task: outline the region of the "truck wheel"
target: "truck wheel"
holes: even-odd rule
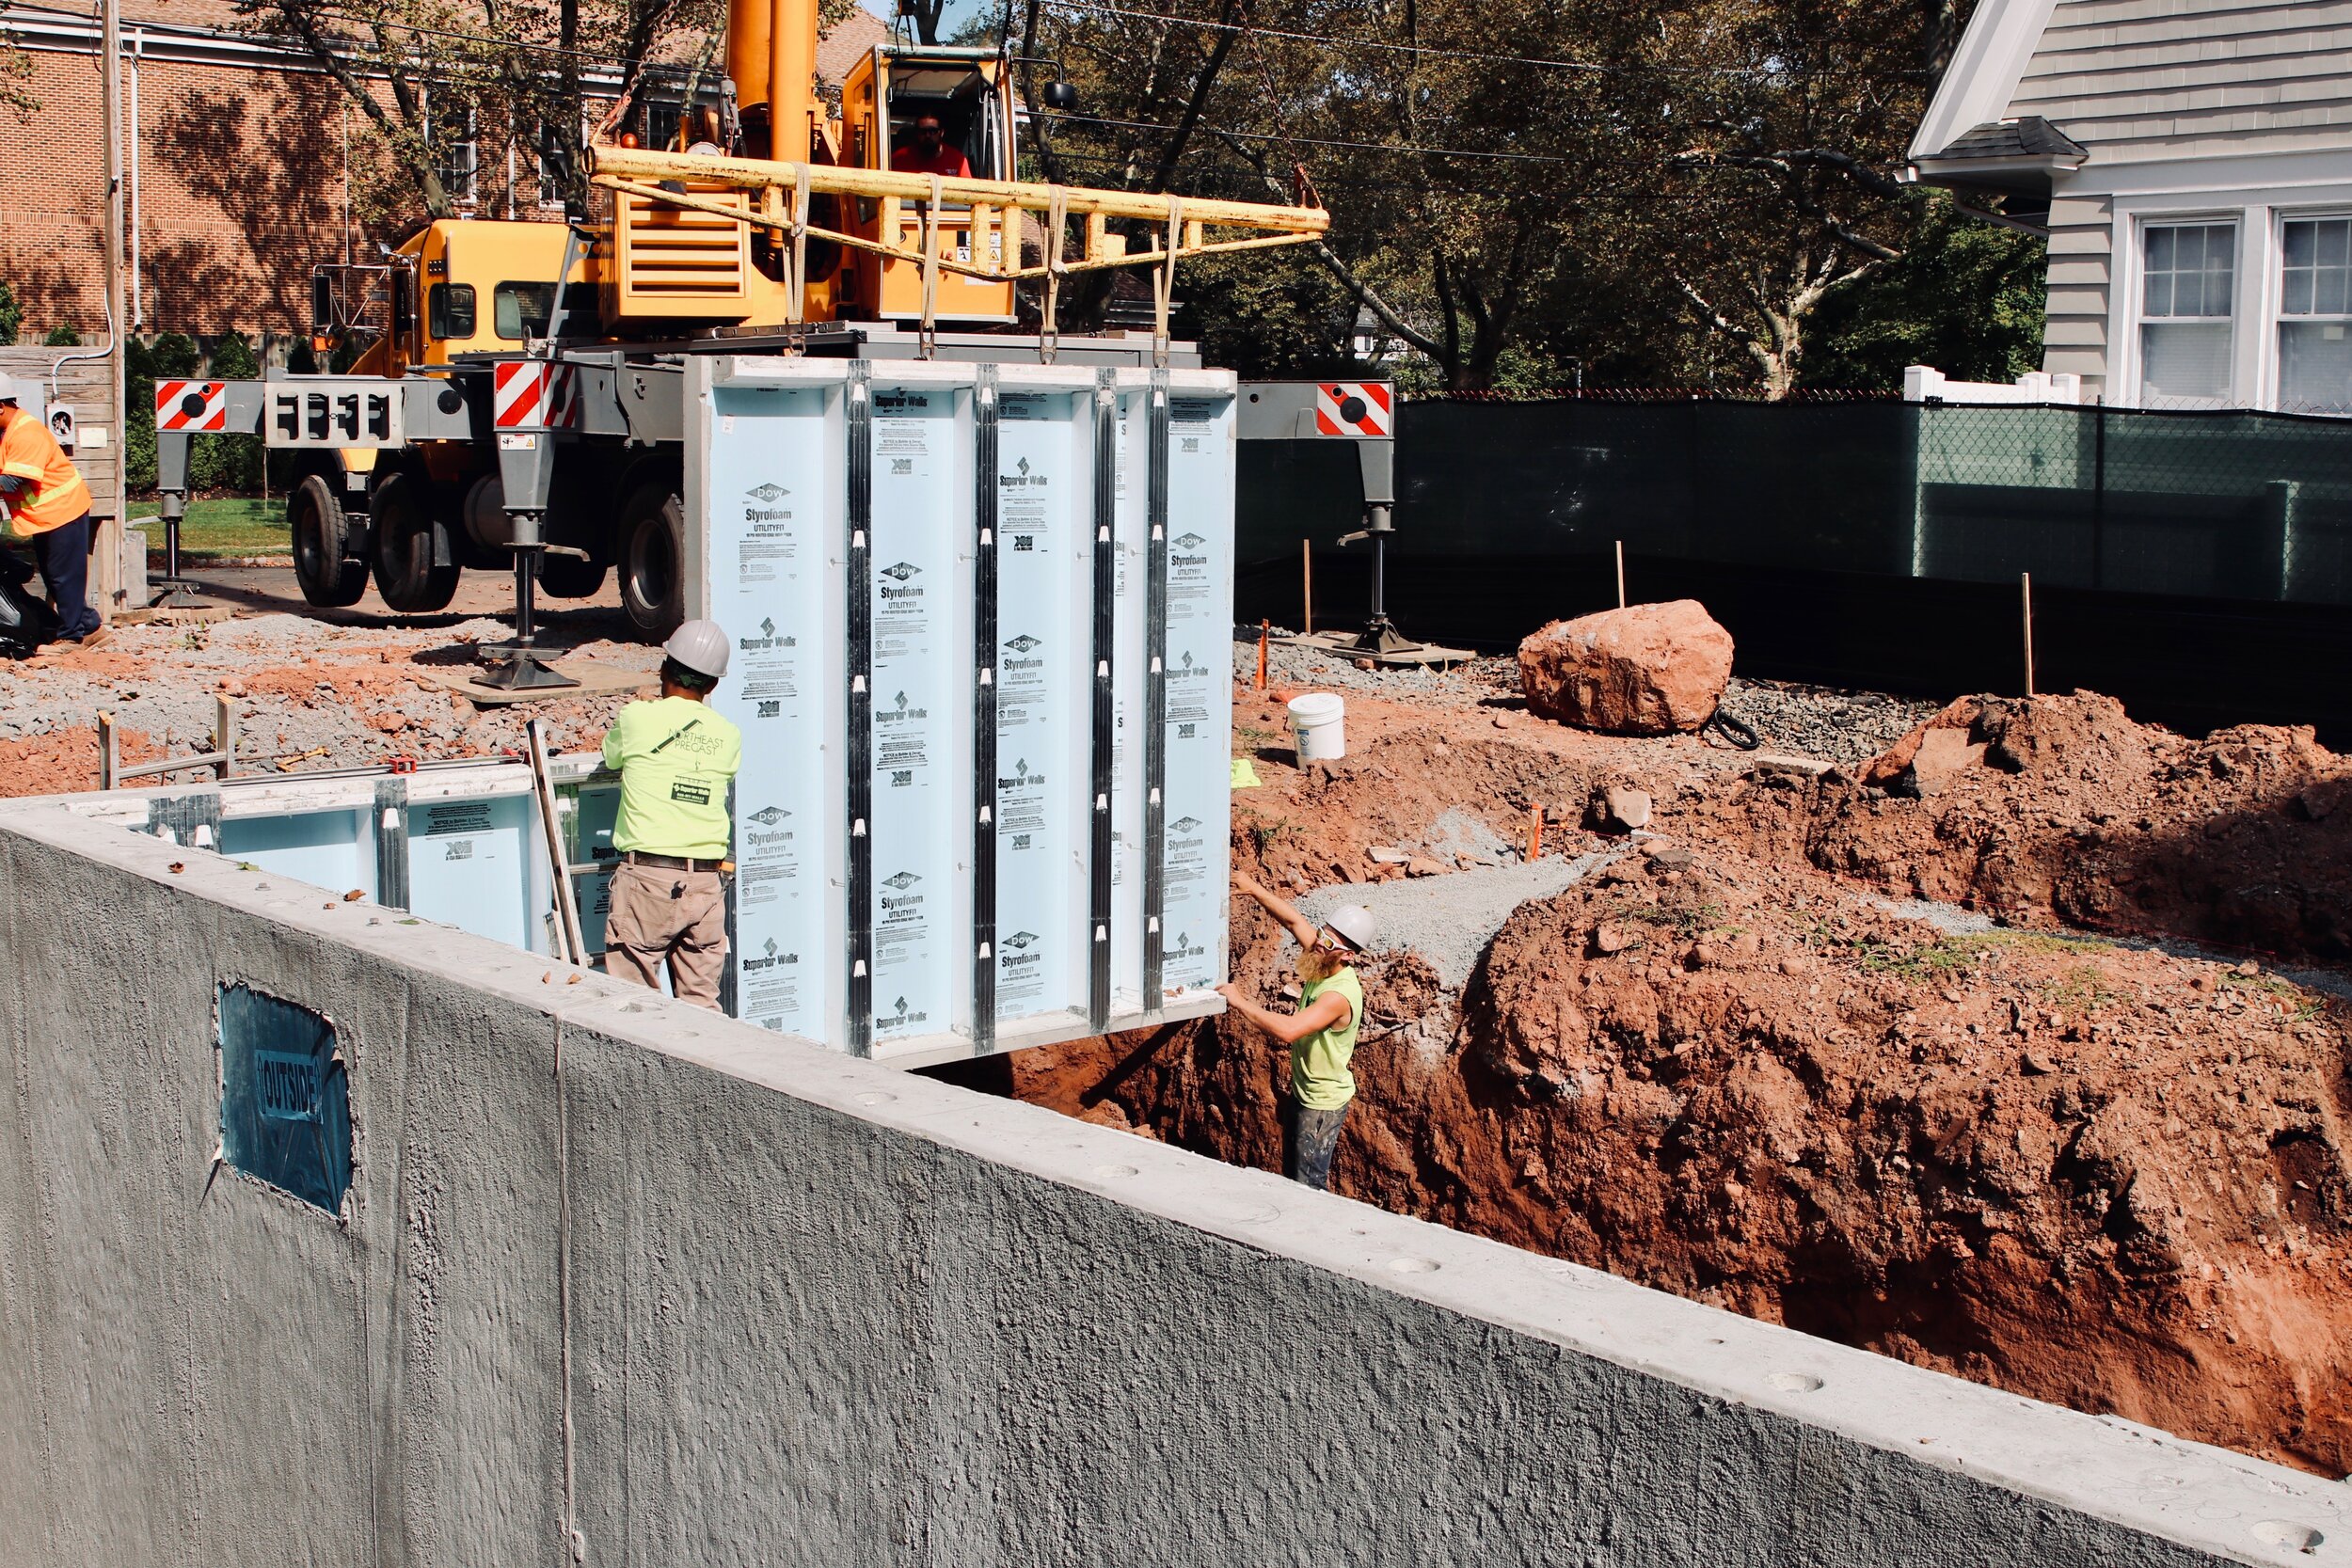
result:
[[[620,514],[620,592],[624,610],[640,632],[656,641],[668,637],[684,620],[684,526],[682,499],[669,484],[658,483],[642,485],[626,501]]]
[[[537,577],[541,587],[551,597],[573,599],[590,598],[601,590],[608,570],[604,562],[569,556],[542,554]]]
[[[411,475],[399,472],[379,483],[369,506],[374,538],[373,567],[376,588],[388,606],[401,613],[431,613],[446,608],[453,596],[460,574],[444,524],[436,517],[423,483]],[[450,564],[435,565],[437,558],[449,560]]]
[[[324,607],[347,607],[357,602],[365,592],[368,577],[368,562],[350,554],[352,530],[334,487],[321,475],[307,476],[288,498],[287,512],[294,566],[299,586],[308,604]]]

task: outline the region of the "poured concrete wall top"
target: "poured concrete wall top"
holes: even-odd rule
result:
[[[2352,1562],[2352,1495],[2335,1483],[1936,1375],[1118,1133],[816,1050],[510,949],[35,803],[0,806],[0,1560],[114,1568],[150,1564],[1336,1563],[1838,1564]],[[330,1015],[347,1066],[355,1170],[338,1213],[220,1165],[215,996],[232,982]]]

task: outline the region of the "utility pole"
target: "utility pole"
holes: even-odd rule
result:
[[[124,276],[126,198],[121,83],[120,0],[103,0],[102,54],[102,111],[105,119],[104,152],[105,204],[103,288],[107,331],[106,360],[110,407],[105,419],[113,455],[112,516],[95,528],[91,541],[99,559],[102,621],[113,618],[113,588],[119,585],[119,558],[127,515],[126,370],[124,345],[128,317]]]
[[[120,0],[103,0],[102,55],[102,111],[105,121],[104,175],[106,185],[103,280],[111,404],[111,436],[116,455],[115,516],[119,523],[124,515],[123,434],[125,430],[126,372],[123,349],[126,310],[124,281],[124,227],[125,195],[121,91]]]

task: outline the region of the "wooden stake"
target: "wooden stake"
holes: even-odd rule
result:
[[[1312,626],[1311,541],[1302,539],[1302,635],[1312,635]]]
[[[1614,546],[1617,606],[1620,610],[1627,608],[1627,594],[1623,543],[1620,538],[1614,542]]]
[[[232,776],[237,740],[237,725],[234,712],[228,697],[215,695],[215,768],[217,779],[226,780]]]
[[[1544,808],[1541,802],[1536,802],[1530,807],[1529,832],[1527,860],[1532,863],[1539,859],[1542,851]]]
[[[112,713],[101,711],[97,716],[100,748],[101,790],[110,790],[118,787],[119,754],[117,736]]]
[[[2021,573],[2021,587],[2025,684],[2025,694],[2028,697],[2035,695],[2033,616],[2030,572]]]
[[[1262,691],[1266,689],[1268,682],[1268,648],[1270,637],[1270,620],[1262,619],[1256,678],[1256,689]]]

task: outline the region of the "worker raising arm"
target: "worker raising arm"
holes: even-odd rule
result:
[[[87,602],[87,572],[90,547],[90,491],[44,423],[20,407],[16,388],[7,378],[0,378],[0,511],[8,537],[27,542],[60,625],[59,640],[93,646],[105,640],[100,618]]]
[[[1351,960],[1373,941],[1373,916],[1359,906],[1341,907],[1319,928],[1295,908],[1246,875],[1235,874],[1234,887],[1256,900],[1288,928],[1303,948],[1297,965],[1303,987],[1297,1010],[1282,1015],[1259,1006],[1232,982],[1217,989],[1236,1013],[1290,1048],[1290,1092],[1283,1103],[1287,1176],[1318,1190],[1326,1188],[1337,1143],[1357,1087],[1349,1066],[1360,1025],[1364,1000],[1360,981]]]
[[[665,960],[675,997],[716,1011],[726,943],[723,863],[729,852],[728,790],[740,764],[741,734],[738,726],[709,708],[706,700],[726,670],[730,653],[723,632],[709,620],[684,623],[664,645],[660,698],[631,703],[617,716],[603,743],[604,763],[620,773],[623,790],[612,840],[624,862],[612,879],[607,931],[607,972],[658,990]]]

